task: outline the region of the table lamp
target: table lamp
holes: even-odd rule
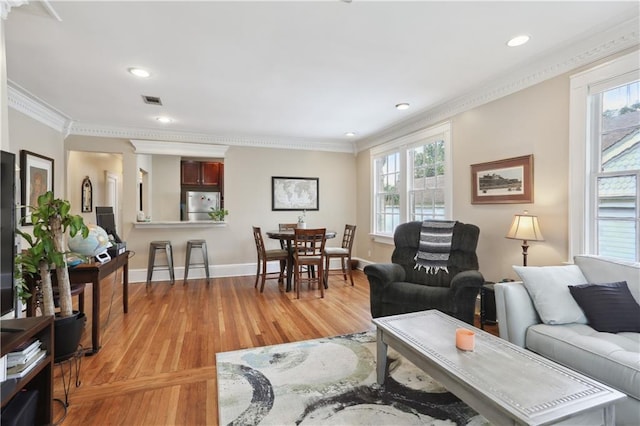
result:
[[[527,254],[528,246],[527,241],[545,241],[541,233],[537,216],[529,215],[526,210],[523,214],[515,214],[511,226],[505,238],[523,240],[522,244],[523,266],[527,266]]]

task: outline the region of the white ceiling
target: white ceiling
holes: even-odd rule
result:
[[[49,2],[62,21],[58,21],[37,1],[12,9],[4,25],[9,87],[54,109],[65,118],[69,133],[90,134],[108,130],[123,136],[192,141],[252,141],[257,144],[281,141],[351,146],[354,140],[371,141],[401,124],[424,119],[432,112],[480,90],[509,91],[496,85],[508,83],[511,76],[518,78],[518,85],[532,83],[637,43],[640,2],[585,1],[555,2],[357,1],[349,3],[334,0],[285,2],[203,1]],[[504,45],[510,37],[523,33],[531,35],[531,42],[517,49]],[[130,75],[126,69],[135,65],[151,70],[152,77],[143,81]],[[161,97],[163,107],[144,104],[141,94]],[[154,119],[166,114],[176,121],[165,126]],[[393,105],[409,101],[411,109],[398,112]],[[343,136],[348,130],[357,132],[355,139]]]

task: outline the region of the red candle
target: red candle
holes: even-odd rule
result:
[[[473,351],[475,346],[475,334],[473,331],[463,328],[457,328],[456,331],[456,348],[466,351]]]

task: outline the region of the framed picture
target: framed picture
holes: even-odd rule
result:
[[[92,212],[93,203],[92,196],[92,184],[89,177],[87,176],[82,180],[81,191],[81,198],[82,212],[85,213]]]
[[[472,204],[528,203],[533,203],[533,154],[502,160],[471,165],[472,193]]]
[[[272,211],[319,210],[319,178],[291,177],[272,177]]]
[[[25,150],[20,150],[21,199],[24,207],[21,210],[22,225],[31,225],[31,206],[37,206],[37,201],[38,197],[48,191],[53,191],[54,185],[54,160],[50,158]]]

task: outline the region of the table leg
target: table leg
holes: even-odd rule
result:
[[[386,377],[387,367],[386,369],[387,361],[387,344],[383,340],[383,332],[379,327],[377,330],[377,367],[377,381],[379,385],[383,385]]]
[[[611,426],[615,425],[615,405],[611,404],[611,405],[605,407],[604,410],[604,422],[605,426]]]
[[[128,252],[126,252],[125,255],[126,257],[124,261],[123,268],[123,311],[125,314],[128,313]]]
[[[92,292],[92,355],[98,352],[100,348],[100,279],[97,273],[92,280],[93,287]]]

